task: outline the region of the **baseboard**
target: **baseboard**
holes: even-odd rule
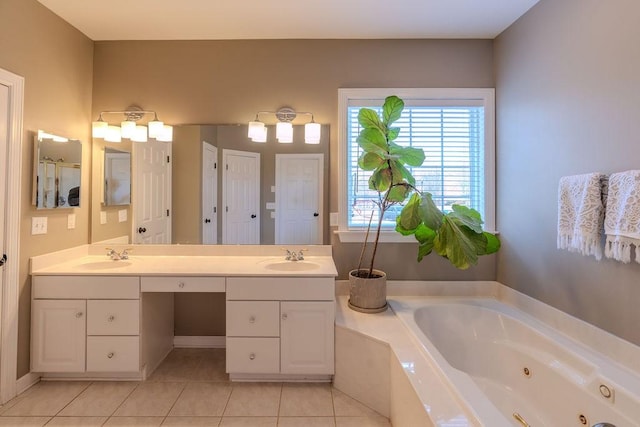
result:
[[[40,375],[35,373],[30,372],[19,378],[16,382],[16,391],[17,395],[18,395],[25,391],[40,381]]]
[[[226,348],[226,336],[174,336],[174,347],[179,348]]]

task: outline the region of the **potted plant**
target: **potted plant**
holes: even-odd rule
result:
[[[400,117],[404,108],[404,103],[398,96],[390,96],[385,99],[381,115],[369,108],[361,108],[357,117],[361,128],[357,141],[363,151],[358,160],[359,167],[366,171],[373,171],[368,183],[370,189],[378,193],[375,202],[377,214],[373,240],[369,241],[375,211],[371,213],[357,268],[349,273],[350,291],[349,306],[355,310],[365,312],[378,312],[386,310],[386,273],[374,268],[383,219],[387,211],[392,207],[406,203],[397,217],[395,230],[404,235],[413,235],[418,243],[418,262],[433,251],[448,259],[456,268],[463,269],[476,264],[479,256],[495,253],[500,247],[499,239],[493,234],[482,230],[482,217],[476,210],[460,205],[452,205],[452,211],[445,214],[434,203],[430,193],[421,191],[415,187],[415,179],[407,167],[420,167],[426,158],[422,149],[402,146],[394,142],[399,134],[400,128],[392,126]],[[369,246],[371,247],[368,264],[365,264],[365,255]]]

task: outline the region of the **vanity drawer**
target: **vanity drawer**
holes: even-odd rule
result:
[[[229,277],[227,280],[227,289],[226,296],[227,300],[322,300],[333,301],[335,297],[334,278],[312,277]]]
[[[139,351],[139,337],[128,336],[122,337],[113,337],[89,336],[87,339],[87,372],[132,372],[139,371],[140,362]]]
[[[279,301],[229,301],[226,305],[226,335],[240,337],[279,337],[280,324],[279,320],[280,314]]]
[[[279,338],[238,338],[232,337],[226,339],[226,372],[231,373],[279,373],[280,369]]]
[[[87,335],[139,335],[139,300],[89,300],[87,303]]]
[[[96,275],[92,276],[33,276],[32,298],[37,299],[57,299],[61,298],[70,299],[139,299],[140,285],[140,281],[139,277],[118,276],[107,276]]]
[[[225,292],[225,277],[168,277],[164,276],[162,277],[141,277],[141,292]]]

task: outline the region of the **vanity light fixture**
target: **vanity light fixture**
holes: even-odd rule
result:
[[[42,141],[43,139],[47,139],[51,140],[55,142],[68,142],[69,140],[68,138],[49,133],[42,130],[38,130],[37,135],[37,137],[38,141]]]
[[[165,124],[159,120],[155,111],[148,110],[144,110],[137,106],[133,105],[122,111],[104,111],[100,112],[98,119],[92,123],[92,136],[95,138],[103,138],[109,142],[121,142],[121,138],[127,138],[134,142],[146,142],[149,138],[153,138],[158,141],[171,142],[173,138],[173,127]],[[109,125],[102,117],[106,114],[124,114],[125,120],[120,122],[120,126]],[[154,114],[153,120],[149,121],[146,127],[137,123],[147,114]]]
[[[259,121],[259,116],[266,114],[274,115],[278,121],[276,124],[276,137],[279,143],[293,143],[293,127],[292,122],[298,115],[307,115],[311,117],[311,121],[305,124],[305,143],[310,144],[319,144],[321,135],[321,125],[314,121],[313,113],[309,112],[298,112],[288,107],[284,107],[275,112],[271,111],[258,111],[254,120],[249,122],[248,129],[248,137],[254,142],[265,143],[267,138],[267,129],[264,122]]]

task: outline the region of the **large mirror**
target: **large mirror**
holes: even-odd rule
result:
[[[38,209],[71,208],[80,207],[81,164],[82,154],[82,145],[80,141],[39,131],[34,138],[33,187],[32,203]]]
[[[254,244],[271,244],[282,243],[284,239],[312,238],[300,235],[310,229],[309,224],[318,224],[319,236],[314,242],[327,245],[330,240],[328,231],[329,127],[323,126],[320,144],[304,144],[304,126],[294,125],[294,142],[289,144],[278,143],[275,137],[275,126],[268,126],[268,139],[266,143],[256,143],[247,138],[247,124],[232,125],[186,125],[174,126],[173,142],[169,144],[150,141],[146,143],[127,143],[125,151],[131,150],[131,206],[122,206],[92,203],[92,243],[126,236],[130,243],[162,243],[162,232],[157,232],[157,222],[146,223],[137,215],[157,211],[159,221],[166,211],[170,211],[168,227],[171,237],[169,244],[232,244],[243,243],[232,239],[245,237],[236,234],[248,232],[250,221],[254,221],[257,230]],[[145,159],[170,157],[170,205],[160,206],[163,196],[145,194],[145,174],[149,167]],[[106,158],[108,153],[105,148],[104,160],[94,154],[92,173],[94,179],[102,179],[101,169],[106,171]],[[230,164],[232,171],[243,169],[256,175],[249,180],[240,177],[234,181],[228,168]],[[255,182],[255,204],[248,203],[246,181]],[[294,201],[289,206],[302,206],[287,212],[288,223],[277,222],[283,218],[287,199]],[[294,229],[294,225],[304,232],[294,233],[296,237],[282,237],[282,230]],[[94,151],[110,145],[112,149],[115,144],[106,144],[101,140],[94,140]],[[306,176],[299,175],[310,170],[315,180],[310,185]],[[276,215],[276,202],[283,205],[281,217]],[[316,205],[308,205],[309,200],[319,200]],[[247,224],[239,221],[243,216],[247,216]],[[276,199],[276,186],[281,190]]]

